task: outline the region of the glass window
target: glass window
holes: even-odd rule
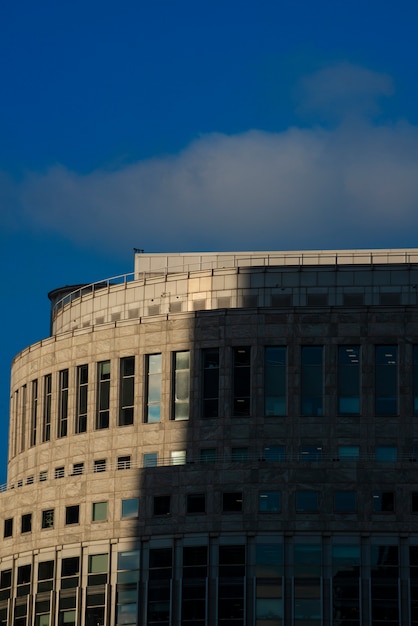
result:
[[[134,396],[135,374],[135,356],[120,359],[120,384],[119,407],[119,426],[130,425],[134,423]]]
[[[397,381],[397,346],[393,345],[376,346],[376,360],[375,383],[375,405],[376,415],[381,416],[385,416],[396,415],[398,410],[397,389],[398,382]]]
[[[418,513],[418,492],[412,492],[411,495],[411,509],[412,513]]]
[[[161,387],[162,365],[162,355],[159,354],[146,355],[146,368],[147,388],[146,393],[147,401],[146,405],[145,422],[150,423],[155,423],[160,421],[161,415]]]
[[[96,429],[105,429],[109,427],[110,407],[110,366],[111,368],[110,360],[97,363],[97,377],[98,381],[97,388],[96,419]]]
[[[79,557],[71,557],[67,558],[63,558],[61,568],[61,588],[64,589],[74,588],[78,586],[80,566],[80,561]]]
[[[316,491],[296,491],[296,512],[317,512],[319,509],[319,493]]]
[[[74,524],[78,524],[79,522],[79,505],[74,505],[70,506],[67,506],[66,509],[66,522],[65,520],[66,525]]]
[[[44,377],[44,396],[43,419],[42,442],[49,441],[51,436],[51,413],[52,391],[52,376],[53,375],[49,374]]]
[[[76,392],[77,396],[76,401],[76,416],[75,433],[83,433],[87,431],[87,419],[88,397],[88,364],[77,366],[77,387]]]
[[[175,352],[173,356],[174,365],[173,382],[172,414],[172,418],[176,420],[184,420],[189,419],[190,389],[190,351],[183,351],[181,352]]]
[[[129,499],[122,499],[122,518],[134,518],[138,517],[139,511],[139,498],[131,498]]]
[[[68,427],[68,403],[69,381],[69,373],[68,368],[59,372],[59,397],[58,416],[58,420],[57,437],[64,437],[67,435]]]
[[[338,350],[338,410],[340,415],[360,415],[360,346],[340,346]]]
[[[84,463],[82,462],[78,462],[80,463],[74,463],[73,466],[73,471],[72,475],[82,475],[84,472]]]
[[[92,504],[92,521],[103,521],[107,520],[107,515],[108,503],[106,502],[97,502]]]
[[[245,588],[244,580],[245,572],[245,546],[241,545],[220,545],[219,550],[218,605],[218,626],[225,626],[228,624],[244,624]]]
[[[42,529],[51,528],[54,526],[54,509],[50,509],[42,511]]]
[[[375,460],[378,462],[397,462],[397,446],[376,446],[375,451]]]
[[[317,445],[304,445],[306,446],[301,446],[300,451],[300,460],[304,462],[318,462],[322,460],[322,456],[323,450],[321,446]]]
[[[151,453],[145,453],[143,456],[143,466],[146,467],[156,467],[158,464],[158,454],[157,452],[153,452]]]
[[[261,491],[259,494],[259,512],[280,512],[281,508],[281,493],[278,491]]]
[[[11,537],[13,534],[13,518],[9,518],[4,520],[4,538]]]
[[[119,470],[130,469],[131,467],[131,456],[127,455],[128,456],[122,456],[118,457],[117,462],[117,469]]]
[[[349,461],[355,461],[359,459],[359,453],[360,451],[359,446],[338,446],[338,456],[340,460]]]
[[[38,414],[38,380],[36,379],[32,381],[32,387],[31,410],[31,428],[30,445],[35,446],[37,442],[37,436]]]
[[[356,506],[356,492],[352,491],[339,491],[334,494],[334,512],[355,512],[357,507]]]
[[[263,460],[270,462],[283,462],[285,459],[285,446],[268,446],[264,448]]]
[[[233,416],[246,416],[250,415],[251,383],[251,349],[248,347],[239,347],[233,349]]]
[[[302,415],[307,416],[321,416],[323,413],[323,346],[303,346],[302,351],[301,394]]]
[[[21,532],[24,533],[31,532],[32,528],[32,515],[30,512],[29,514],[25,514],[21,516]]]
[[[244,462],[248,461],[249,457],[249,453],[248,448],[244,447],[238,447],[236,448],[232,448],[231,451],[231,458],[233,462]]]
[[[394,492],[373,492],[373,512],[394,512],[395,508],[395,499]]]
[[[98,460],[94,460],[94,471],[95,473],[104,472],[106,471],[106,459],[96,459]]]
[[[416,417],[418,414],[418,347],[416,344],[413,348],[413,412]]]
[[[218,417],[219,411],[219,348],[210,348],[202,351],[203,371],[203,388],[202,392],[203,402],[203,417]]]
[[[265,369],[264,373],[265,377],[264,399],[265,407],[265,416],[284,416],[286,413],[286,388],[287,384],[286,373],[286,347],[283,346],[279,347],[265,347]]]
[[[155,516],[162,515],[170,515],[170,495],[164,495],[162,496],[154,496],[154,503],[153,512]]]
[[[206,507],[206,501],[205,494],[187,494],[187,513],[191,514],[196,513],[205,513]]]
[[[216,462],[217,456],[217,452],[216,448],[204,448],[200,450],[200,461],[203,463],[211,463]]]
[[[223,492],[223,512],[238,512],[242,511],[243,507],[243,496],[242,492]]]
[[[41,562],[38,565],[38,585],[37,589],[38,593],[49,591],[53,589],[55,564],[53,560],[49,560],[51,561]]]
[[[91,586],[99,585],[107,583],[108,567],[108,553],[101,554],[89,555],[88,560],[88,585]]]
[[[65,468],[63,467],[58,467],[56,468],[54,473],[55,479],[64,478],[65,476]]]
[[[182,465],[186,464],[186,452],[185,450],[181,450],[179,451],[171,451],[170,455],[171,459],[171,465]]]
[[[182,616],[181,626],[205,626],[206,622],[207,571],[208,567],[207,550],[207,546],[196,546],[192,547],[183,547],[182,593],[182,602],[181,606]]]

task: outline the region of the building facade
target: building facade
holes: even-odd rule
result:
[[[136,254],[133,274],[51,292],[51,336],[17,354],[12,366],[8,480],[0,496],[0,626],[359,626],[418,625],[418,250],[182,254]]]

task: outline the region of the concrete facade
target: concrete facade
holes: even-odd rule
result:
[[[135,254],[134,274],[51,293],[51,336],[17,354],[12,366],[8,482],[0,496],[0,519],[4,539],[0,546],[0,624],[48,626],[53,624],[102,625],[337,626],[418,624],[418,535],[415,531],[418,513],[418,323],[417,312],[418,250],[286,252],[167,255]]]

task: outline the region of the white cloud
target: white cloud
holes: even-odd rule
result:
[[[391,126],[374,126],[371,121],[346,121],[332,130],[291,128],[278,134],[254,130],[234,136],[215,134],[202,136],[177,155],[145,160],[114,171],[97,170],[87,175],[80,175],[61,166],[53,167],[43,174],[31,174],[19,187],[19,202],[27,220],[41,228],[67,235],[70,239],[94,246],[110,246],[117,249],[136,246],[149,250],[235,249],[314,247],[319,248],[417,245],[413,234],[418,225],[418,128],[402,123]],[[359,68],[342,66],[340,76],[335,68],[311,79],[311,102],[321,98],[319,86],[334,81],[329,90],[330,101],[342,100],[345,93],[352,94],[354,100],[372,102],[375,96],[390,93],[390,79]]]

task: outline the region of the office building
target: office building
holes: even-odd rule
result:
[[[35,626],[418,626],[418,249],[391,250],[161,254],[135,254],[133,273],[92,284],[61,288],[51,292],[51,336],[18,353],[12,365],[8,481],[0,495],[0,626]]]

